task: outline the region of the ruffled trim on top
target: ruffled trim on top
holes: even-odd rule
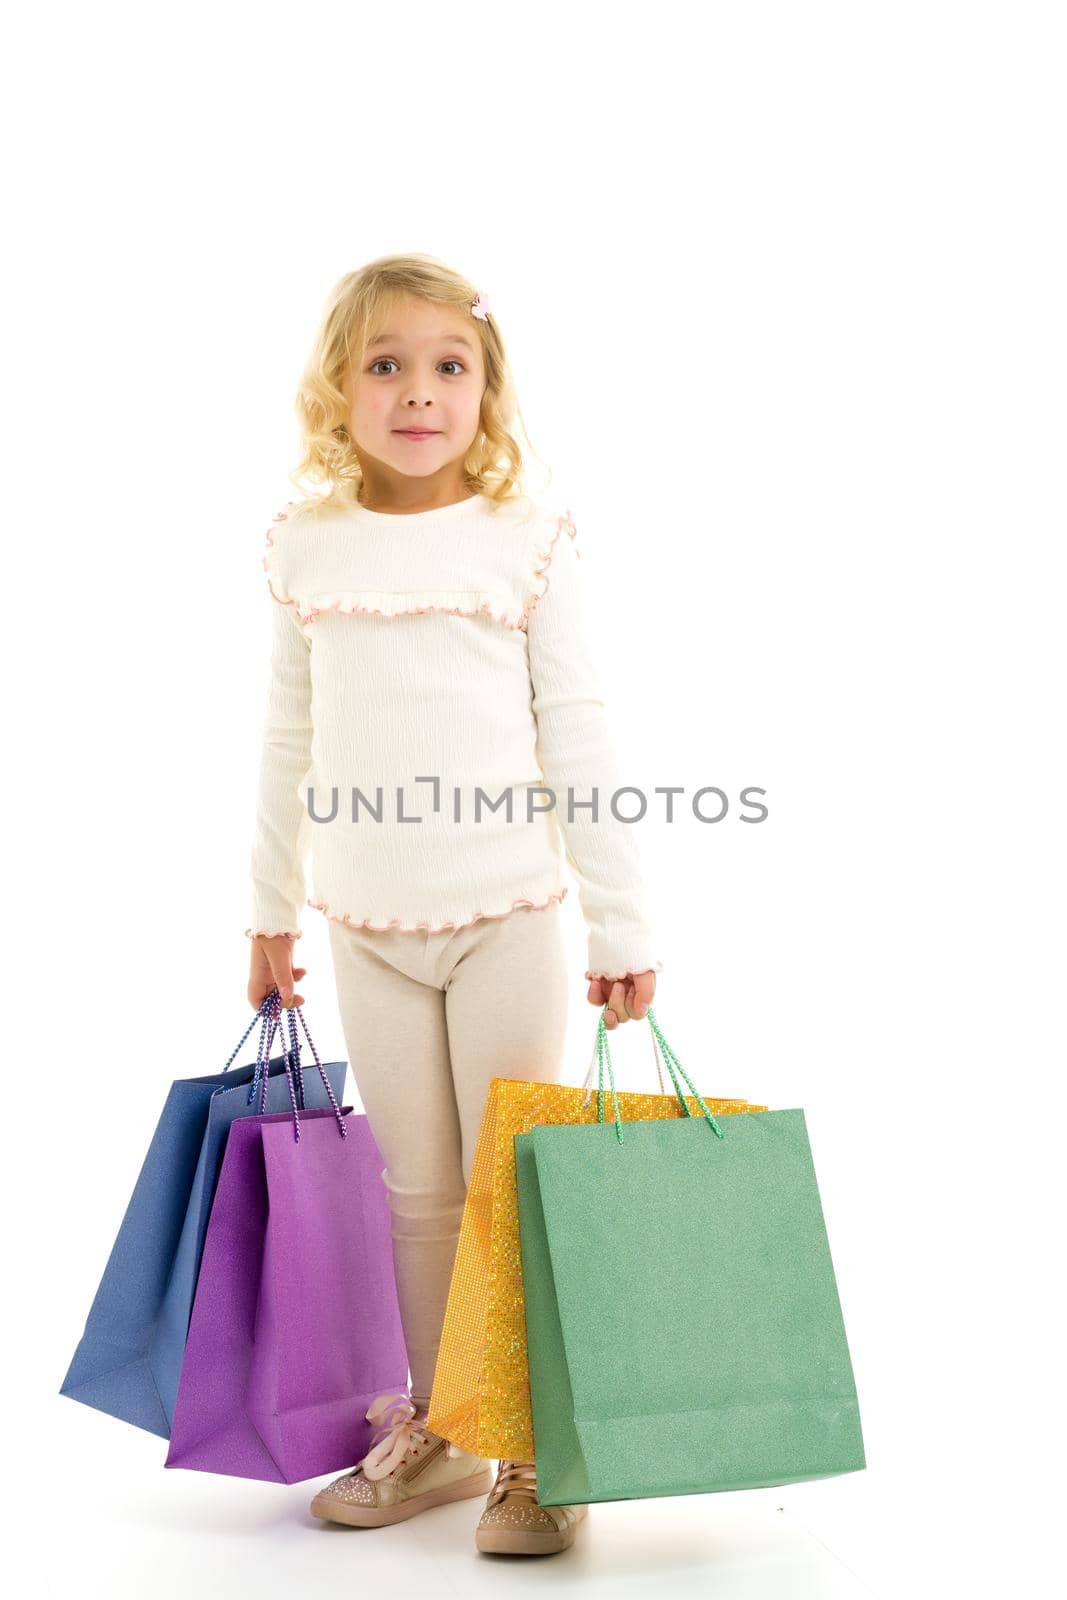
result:
[[[479,911],[463,922],[447,921],[435,927],[427,922],[419,922],[414,925],[405,925],[398,919],[393,919],[386,924],[376,925],[366,918],[356,922],[348,913],[336,914],[331,911],[328,902],[317,902],[309,898],[307,904],[323,913],[328,920],[354,928],[366,928],[370,931],[383,932],[392,930],[408,932],[424,932],[435,933],[467,927],[480,920],[495,920],[511,914],[514,910],[525,907],[534,910],[544,909],[553,902],[563,902],[569,890],[564,886],[548,896],[545,901],[536,903],[527,898],[516,899],[505,911],[493,913]]]
[[[437,611],[459,616],[473,617],[484,616],[506,627],[517,628],[521,626],[521,618],[507,608],[501,609],[502,601],[484,592],[456,591],[405,591],[397,593],[366,590],[316,594],[305,604],[298,601],[284,602],[295,605],[300,620],[313,623],[323,612],[336,611],[349,614],[358,613],[391,618]]]
[[[527,630],[529,617],[535,607],[548,591],[550,581],[548,573],[555,545],[561,534],[566,531],[572,539],[576,538],[576,528],[569,507],[565,512],[558,516],[552,536],[544,550],[540,554],[540,564],[535,570],[533,576],[535,581],[543,579],[543,588],[534,591],[527,599],[518,625],[523,631]],[[580,553],[576,548],[575,553],[580,559]]]
[[[294,940],[303,936],[300,932],[286,929],[278,930],[261,929],[253,930],[247,927],[244,934],[251,939],[258,937],[287,937]]]
[[[635,976],[645,972],[653,972],[660,973],[663,969],[663,961],[658,961],[652,966],[644,968],[633,974],[625,972],[617,973],[608,973],[600,971],[585,971],[586,980],[601,979],[608,979],[612,981],[621,981],[630,976]]]
[[[262,566],[267,575],[267,584],[272,597],[281,604],[295,604],[282,598],[274,589],[271,583],[270,572],[271,550],[275,542],[269,527],[266,532],[266,540],[267,550],[262,559]],[[291,508],[301,503],[292,500],[286,503],[286,507],[276,513],[272,523],[277,524],[289,520]]]
[[[272,530],[266,530],[266,552],[261,560],[269,591],[277,603],[293,607],[301,622],[312,623],[325,612],[358,613],[389,618],[438,612],[467,617],[485,617],[507,628],[524,630],[530,602],[521,610],[504,595],[486,591],[442,590],[408,590],[393,592],[372,589],[319,592],[305,599],[292,598],[278,592],[272,581],[272,552],[277,546]],[[291,520],[292,509],[307,502],[290,501],[273,518],[273,526]],[[565,518],[561,517],[547,550],[541,553],[542,567],[535,571],[535,578],[541,574]]]

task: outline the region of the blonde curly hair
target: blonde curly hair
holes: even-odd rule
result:
[[[349,507],[357,503],[363,475],[348,429],[350,408],[342,387],[349,372],[361,370],[367,341],[397,299],[408,296],[469,313],[479,291],[463,275],[429,255],[415,253],[383,256],[342,277],[329,294],[314,343],[298,388],[295,407],[302,437],[302,459],[288,478],[306,496],[308,479],[315,489],[306,506]],[[501,504],[525,495],[523,455],[514,432],[517,420],[529,444],[503,342],[494,315],[486,319],[471,317],[470,326],[481,338],[486,376],[478,433],[462,464],[469,489]]]

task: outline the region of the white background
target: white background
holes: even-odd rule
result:
[[[895,4],[236,6],[25,8],[7,28],[4,585],[7,733],[7,1412],[22,1592],[122,1596],[529,1591],[644,1594],[660,1583],[725,1600],[978,1592],[1054,1584],[1063,1416],[1052,1290],[1059,1286],[1063,1044],[1064,49],[1060,6]],[[163,1470],[164,1443],[57,1395],[170,1081],[220,1067],[246,1025],[247,873],[268,646],[260,557],[273,513],[294,495],[293,391],[327,292],[341,274],[382,253],[411,248],[454,262],[489,294],[536,447],[530,483],[574,512],[610,715],[631,782],[723,787],[735,803],[723,823],[645,821],[639,831],[664,961],[655,1007],[668,1038],[702,1090],[806,1110],[856,1375],[869,1465],[864,1473],[784,1489],[594,1506],[573,1552],[539,1564],[476,1557],[477,1500],[374,1533],[335,1536],[306,1517],[311,1486],[279,1487]],[[325,1057],[344,1056],[323,919],[305,914],[306,1014]],[[573,975],[567,1080],[582,1081],[598,1014],[584,999],[585,936],[574,888],[565,903]],[[613,1048],[622,1083],[653,1085],[646,1027],[629,1024]],[[742,825],[735,799],[747,784],[766,789],[767,823]]]

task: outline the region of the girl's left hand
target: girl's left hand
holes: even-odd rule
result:
[[[643,1019],[654,997],[656,985],[656,973],[652,969],[639,973],[629,973],[620,978],[601,978],[590,980],[587,1000],[596,1007],[607,1006],[604,1015],[605,1027],[610,1030],[626,1021]]]

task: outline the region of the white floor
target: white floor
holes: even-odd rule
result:
[[[43,1498],[40,1536],[33,1541],[35,1576],[47,1595],[107,1596],[109,1600],[211,1600],[255,1594],[256,1600],[310,1600],[354,1596],[499,1596],[504,1585],[518,1597],[540,1591],[588,1597],[653,1594],[716,1596],[718,1600],[887,1600],[896,1590],[878,1586],[880,1566],[863,1553],[879,1542],[862,1529],[874,1497],[869,1473],[783,1489],[592,1505],[572,1550],[543,1558],[493,1557],[477,1553],[472,1536],[485,1498],[435,1508],[398,1526],[374,1531],[320,1524],[307,1510],[311,1495],[327,1478],[288,1488],[162,1468],[166,1444],[66,1400],[56,1400],[51,1475],[54,1492]],[[842,1553],[821,1524],[836,1515],[851,1530],[853,1547]]]
[[[474,1550],[473,1533],[483,1499],[436,1508],[395,1527],[368,1531],[320,1524],[307,1515],[305,1491],[216,1487],[202,1484],[154,1486],[104,1506],[82,1498],[80,1514],[55,1552],[56,1578],[91,1578],[94,1595],[229,1597],[251,1589],[259,1597],[331,1596],[371,1590],[382,1595],[496,1595],[504,1582],[518,1595],[550,1586],[558,1594],[644,1595],[669,1584],[672,1596],[715,1593],[727,1600],[864,1600],[876,1592],[788,1512],[768,1503],[743,1505],[741,1496],[691,1497],[656,1503],[593,1505],[572,1550],[544,1558],[487,1557]],[[69,1567],[68,1534],[74,1541],[78,1559]]]

